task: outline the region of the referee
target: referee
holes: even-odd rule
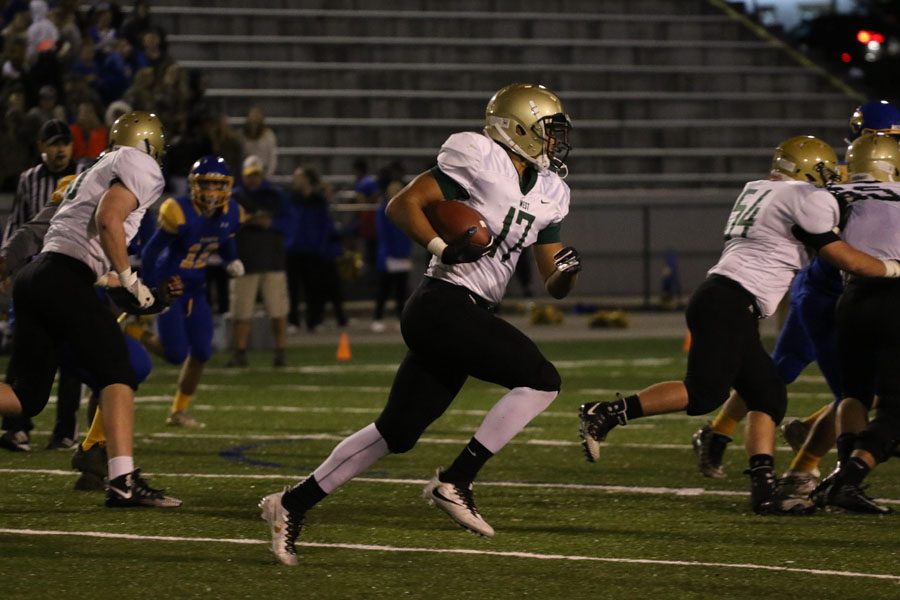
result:
[[[60,119],[50,119],[40,128],[37,145],[42,159],[41,163],[25,171],[20,175],[12,209],[3,231],[3,241],[9,240],[12,234],[32,219],[48,204],[61,179],[77,172],[76,165],[73,159],[73,138],[68,125]],[[75,446],[76,418],[81,396],[81,382],[67,370],[61,370],[60,375],[56,423],[47,449],[69,449]],[[2,424],[3,433],[0,437],[0,447],[12,451],[27,451],[31,449],[30,432],[33,428],[33,422],[29,417],[3,417]]]

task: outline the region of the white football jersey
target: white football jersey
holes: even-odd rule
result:
[[[62,253],[86,263],[99,278],[110,270],[110,262],[101,246],[95,220],[95,213],[101,198],[113,182],[119,182],[137,197],[138,206],[127,218],[124,223],[127,245],[137,232],[144,213],[161,195],[164,185],[161,169],[154,159],[140,150],[130,147],[122,147],[106,154],[93,165],[81,173],[68,187],[63,201],[51,221],[50,227],[45,237],[42,251]]]
[[[468,193],[469,199],[461,199],[481,214],[498,242],[495,251],[475,262],[455,265],[446,265],[433,257],[426,272],[428,276],[462,286],[492,303],[498,303],[502,298],[523,248],[533,245],[542,231],[549,228],[557,228],[568,213],[570,198],[570,189],[555,172],[545,171],[538,173],[535,185],[524,195],[521,189],[519,175],[505,149],[486,135],[472,132],[452,134],[443,145],[437,159],[438,168]]]
[[[838,185],[833,187],[835,196],[849,204],[849,216],[842,235],[846,242],[858,249],[880,259],[900,259],[900,183],[871,181]]]
[[[757,305],[764,317],[772,314],[789,287],[796,272],[808,262],[808,256],[802,243],[795,239],[790,231],[795,223],[812,234],[822,234],[833,230],[839,224],[839,208],[836,199],[826,190],[805,182],[761,180],[747,183],[732,210],[725,228],[725,248],[717,264],[707,274],[718,274],[736,281],[755,296]]]

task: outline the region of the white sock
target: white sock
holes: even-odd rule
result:
[[[495,404],[486,416],[474,436],[484,447],[495,454],[502,448],[535,417],[545,410],[558,395],[558,391],[541,391],[524,387],[518,387],[512,389]]]
[[[385,441],[372,423],[346,438],[336,446],[329,456],[313,473],[315,480],[323,491],[328,494],[367,469],[378,460],[390,452]]]
[[[112,457],[108,459],[108,478],[110,481],[120,476],[134,471],[134,462],[132,456],[119,456],[117,457]]]

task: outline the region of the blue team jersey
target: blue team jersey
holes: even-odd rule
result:
[[[169,276],[178,275],[182,278],[187,292],[203,287],[205,279],[205,268],[210,254],[218,252],[227,263],[237,258],[233,239],[241,223],[241,210],[235,199],[230,199],[225,207],[211,216],[200,215],[187,195],[167,199],[161,206],[159,216],[159,229],[145,248],[142,256],[144,267],[143,279],[150,285],[156,285]]]

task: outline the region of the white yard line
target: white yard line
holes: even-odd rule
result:
[[[553,483],[498,481],[477,481],[478,487],[487,487],[581,491],[608,493],[686,497],[713,496],[722,497],[746,497],[748,492],[731,490],[713,490],[697,487],[634,486],[566,483]],[[296,481],[299,476],[291,474],[241,474],[209,473],[145,472],[146,476],[197,479],[249,480]],[[428,483],[427,479],[369,477],[355,477],[353,481],[366,483],[411,486],[422,486]],[[74,477],[74,471],[53,469],[22,469],[0,468],[0,474],[23,474]],[[879,498],[877,501],[889,504],[900,505],[900,499]]]
[[[554,554],[514,551],[483,550],[455,548],[402,547],[381,545],[302,542],[297,546],[309,548],[334,549],[389,553],[414,553],[445,554],[553,561],[596,562],[624,564],[733,569],[763,571],[895,581],[900,581],[900,575],[821,569],[813,569],[760,564],[669,560]],[[269,541],[240,538],[221,538],[144,535],[90,531],[68,531],[0,528],[0,534],[42,537],[59,536],[68,536],[107,539],[193,543],[216,543],[240,545],[267,545]]]

